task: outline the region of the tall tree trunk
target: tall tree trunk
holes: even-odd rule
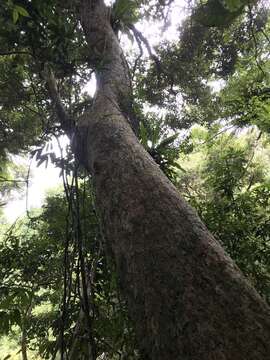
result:
[[[131,128],[123,108],[129,101],[131,91],[127,65],[117,39],[111,28],[106,7],[101,0],[81,0],[81,21],[89,47],[89,53],[98,81],[98,89],[92,110],[84,115],[79,125],[77,137],[77,154],[93,177],[96,194],[96,200],[104,229],[104,233],[115,260],[120,280],[120,285],[128,303],[129,312],[135,324],[138,343],[143,359],[160,360],[180,359],[193,360],[270,360],[270,311],[265,303],[248,283],[229,257],[225,254],[219,243],[212,237],[193,210],[188,206],[151,158],[139,143]]]

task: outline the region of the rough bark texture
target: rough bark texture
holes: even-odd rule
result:
[[[116,262],[122,290],[128,302],[129,312],[135,323],[138,342],[143,359],[160,360],[180,359],[185,360],[270,360],[270,315],[269,308],[244,278],[239,270],[207,230],[193,210],[183,201],[174,187],[139,143],[123,113],[121,105],[121,96],[127,95],[127,100],[131,90],[126,63],[116,37],[111,29],[106,9],[102,1],[81,0],[81,21],[93,59],[92,64],[97,68],[98,90],[92,111],[84,116],[79,126],[78,137],[81,159],[93,176],[96,194],[96,200],[104,228],[104,232]]]

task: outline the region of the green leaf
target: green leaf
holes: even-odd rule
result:
[[[17,21],[19,17],[19,14],[16,8],[14,8],[13,11],[12,16],[14,25],[15,24],[16,24]]]
[[[118,0],[114,3],[113,10],[113,18],[118,20],[122,22],[122,24],[128,24],[136,22],[138,18],[139,13],[138,9],[138,5],[134,1],[128,0]]]
[[[129,10],[131,6],[131,2],[129,1],[123,0],[119,0],[115,3],[114,10],[114,11],[116,18],[121,19],[122,16]]]
[[[24,8],[18,5],[15,5],[14,11],[15,10],[16,10],[19,16],[20,15],[24,17],[28,17],[30,16],[27,10]]]
[[[160,136],[160,128],[159,126],[155,126],[152,130],[152,142],[153,146],[157,144],[159,140]]]
[[[156,148],[156,150],[160,150],[160,149],[165,147],[173,143],[178,137],[178,133],[177,133],[173,135],[164,139]]]
[[[147,130],[144,125],[143,122],[140,122],[140,135],[141,143],[147,150],[148,145],[147,143],[148,139],[148,135]]]
[[[225,8],[232,12],[235,12],[236,11],[243,6],[243,1],[239,0],[226,0],[222,1],[222,2]]]
[[[183,167],[176,162],[174,162],[173,165],[173,167],[175,167],[180,170],[184,172],[185,174],[187,172]]]

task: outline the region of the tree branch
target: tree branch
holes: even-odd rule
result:
[[[0,56],[4,56],[17,55],[28,55],[33,56],[33,54],[27,51],[3,51],[5,52],[0,52]]]
[[[68,136],[69,137],[71,137],[74,131],[75,126],[74,121],[67,112],[62,102],[59,92],[57,88],[56,80],[52,70],[49,66],[45,64],[43,75],[45,79],[48,91],[51,99],[54,104],[58,118],[59,118],[61,125],[62,128]]]
[[[137,41],[137,44],[139,48],[139,52],[140,51],[138,56],[135,60],[134,65],[132,70],[132,74],[131,77],[133,81],[135,74],[138,64],[138,63],[143,55],[143,49],[140,41]]]
[[[154,61],[156,66],[158,75],[160,74],[162,70],[160,61],[159,61],[158,57],[154,54],[153,54],[152,50],[148,41],[143,35],[133,24],[129,24],[128,26],[133,33],[140,49],[141,51],[141,43],[143,43],[146,48],[150,58]]]

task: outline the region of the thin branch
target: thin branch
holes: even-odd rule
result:
[[[198,145],[204,145],[211,142],[213,140],[220,135],[225,132],[233,128],[237,128],[238,127],[234,124],[233,124],[223,128],[221,130],[216,133],[211,137],[200,144]]]
[[[139,61],[143,55],[143,49],[140,41],[136,41],[137,45],[138,45],[139,49],[140,52],[138,56],[135,60],[134,65],[132,69],[132,75],[131,77],[132,81],[133,81],[135,74],[138,64]]]
[[[5,182],[20,183],[25,183],[28,181],[26,180],[16,180],[8,179],[4,177],[0,176],[0,182]]]
[[[5,51],[7,52],[3,51],[5,52],[0,52],[0,56],[4,56],[17,55],[28,55],[33,56],[33,54],[27,51]]]
[[[33,157],[32,157],[29,164],[27,174],[25,184],[26,182],[26,198],[25,202],[26,210],[27,217],[31,220],[32,220],[32,218],[30,214],[28,206],[29,204],[28,205],[29,195],[29,183],[31,167],[33,159]]]
[[[159,76],[162,70],[161,64],[160,61],[157,56],[153,53],[150,45],[148,41],[143,35],[133,24],[129,24],[128,26],[133,33],[137,42],[139,47],[141,48],[141,43],[143,43],[146,48],[150,58],[154,61],[157,69],[158,75]]]
[[[270,38],[267,34],[263,29],[260,29],[261,34],[262,33],[269,43],[270,45]]]
[[[36,104],[39,110],[37,113],[37,114],[42,113],[42,109],[40,105],[40,99],[39,99],[35,84],[34,85],[34,81],[33,77],[30,72],[28,72],[28,76],[30,81],[30,85],[34,95]],[[44,121],[41,115],[38,115],[41,117],[41,121],[44,126]],[[31,110],[33,111],[32,108]]]
[[[245,168],[244,166],[243,171],[241,177],[242,179],[246,173],[247,173],[248,169],[252,162],[254,158],[256,149],[263,134],[263,133],[264,132],[260,131],[254,143],[253,143],[251,156],[250,157],[247,162]],[[250,179],[249,184],[247,187],[247,191],[249,191],[253,184],[254,177],[254,173],[253,173]]]
[[[256,89],[251,92],[251,96],[256,96],[263,97],[263,99],[268,99],[270,96],[270,88],[268,87],[261,89]]]
[[[255,56],[255,61],[257,65],[257,66],[264,76],[266,76],[266,74],[259,61],[258,43],[257,42],[256,36],[254,32],[254,27],[253,29],[254,21],[252,11],[252,9],[250,5],[248,5],[249,26],[249,31],[254,44]]]

